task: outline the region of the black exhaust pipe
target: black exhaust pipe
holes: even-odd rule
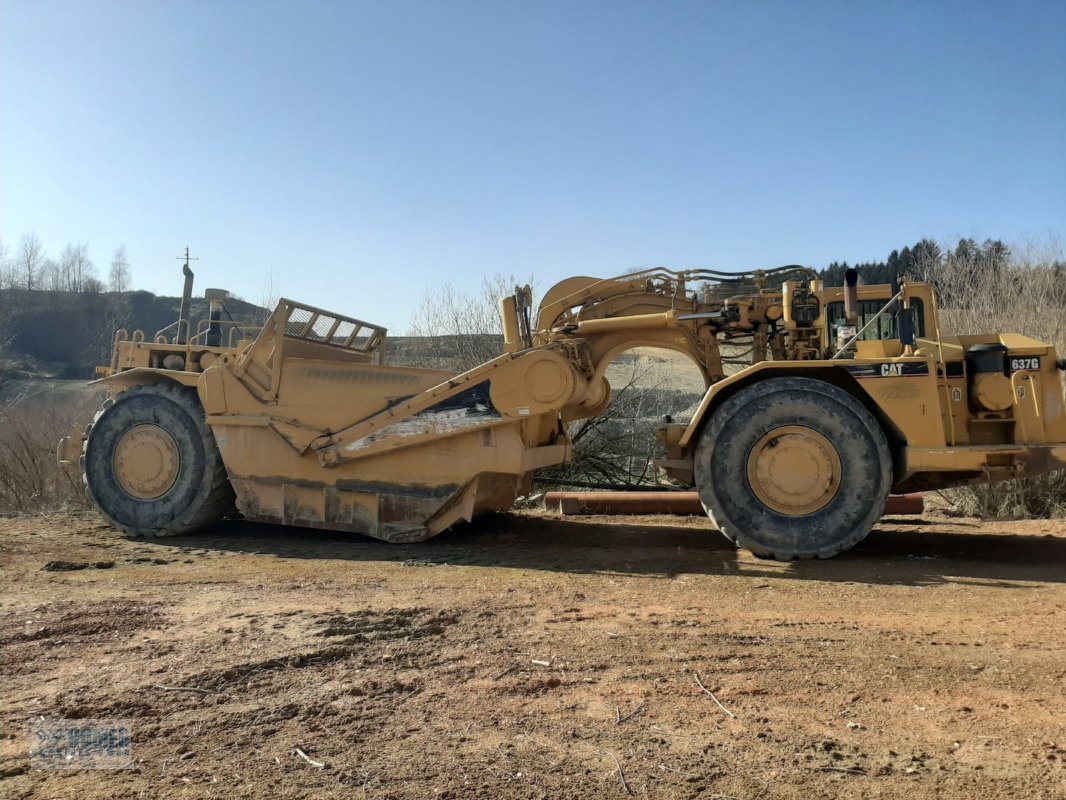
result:
[[[844,306],[846,321],[848,325],[853,326],[857,325],[858,319],[858,295],[857,290],[859,275],[858,271],[853,268],[848,268],[845,272],[844,279],[845,283],[844,302]]]

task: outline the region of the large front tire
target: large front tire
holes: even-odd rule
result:
[[[191,532],[216,522],[234,510],[234,496],[219,451],[194,391],[177,385],[157,384],[134,387],[122,393],[99,413],[89,431],[85,447],[85,479],[88,492],[102,515],[114,526],[133,536],[167,536]]]
[[[737,392],[717,409],[703,432],[695,453],[695,479],[703,506],[720,531],[736,544],[760,556],[784,560],[828,558],[850,548],[867,535],[882,514],[892,480],[892,459],[883,431],[869,411],[844,390],[822,381],[799,377],[770,378]]]

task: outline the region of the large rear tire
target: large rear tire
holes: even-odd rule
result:
[[[88,432],[84,457],[85,479],[88,492],[102,515],[116,527],[133,536],[157,537],[188,533],[210,525],[234,511],[234,495],[217,446],[194,391],[176,384],[156,384],[133,387],[118,396],[97,415]]]
[[[721,532],[736,544],[760,556],[784,560],[828,558],[848,549],[865,537],[882,514],[892,480],[892,458],[883,432],[872,414],[847,392],[823,381],[799,377],[769,378],[738,392],[717,409],[703,431],[695,453],[695,477],[702,504]]]

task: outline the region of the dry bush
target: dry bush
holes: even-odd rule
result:
[[[4,394],[0,398],[0,515],[28,514],[83,509],[90,505],[80,479],[70,476],[57,466],[56,449],[59,439],[77,428],[82,430],[99,407],[101,397],[96,392],[64,391],[51,384],[27,382],[4,387]]]
[[[997,483],[977,483],[938,492],[939,496],[960,513],[970,516],[1036,519],[1066,517],[1066,472],[1061,471],[1031,478],[1010,480]]]
[[[665,416],[680,417],[693,408],[703,394],[677,388],[670,376],[654,380],[646,360],[626,353],[615,362],[619,369],[612,369],[612,403],[602,414],[569,424],[568,432],[572,443],[572,457],[569,463],[543,469],[537,474],[537,483],[544,487],[565,486],[624,489],[666,488],[652,462],[666,453],[656,437],[657,430],[663,426]]]
[[[1066,348],[1066,264],[1059,243],[1025,244],[1003,264],[989,263],[978,253],[968,257],[949,253],[923,267],[924,277],[936,285],[940,304],[942,335],[953,335],[995,332],[1021,333],[1054,345],[1061,355]]]
[[[534,283],[532,279],[521,282],[513,275],[507,276],[497,274],[483,279],[480,293],[468,296],[450,284],[426,292],[417,306],[410,323],[409,339],[404,340],[405,345],[390,358],[390,362],[402,365],[448,369],[458,372],[469,370],[501,354],[503,350],[503,333],[499,305],[501,299],[512,294],[519,283]]]
[[[1017,332],[1054,345],[1060,357],[1066,354],[1066,263],[1060,242],[1046,242],[1021,245],[1005,259],[990,260],[979,250],[967,253],[948,250],[923,264],[923,277],[936,285],[940,302],[941,334],[946,335]],[[1042,476],[1007,481],[999,484],[977,483],[943,492],[945,499],[964,513],[988,516],[1012,516],[1035,517],[1066,516],[1066,471]]]

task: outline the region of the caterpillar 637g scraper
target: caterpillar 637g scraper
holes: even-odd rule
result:
[[[925,283],[860,286],[851,271],[845,287],[825,288],[810,269],[787,267],[744,274],[654,269],[610,279],[572,277],[550,288],[533,315],[528,286],[502,301],[504,353],[463,374],[384,364],[386,331],[379,326],[283,299],[255,338],[227,328],[218,312],[225,293],[209,290],[212,314],[191,337],[184,319],[151,340],[118,332],[111,364],[99,370],[111,395],[84,436],[67,437],[60,446],[60,463],[84,473],[88,492],[104,517],[129,534],[152,536],[194,531],[235,510],[249,520],[363,533],[391,542],[421,541],[484,512],[509,508],[528,489],[535,470],[569,459],[568,423],[604,412],[612,400],[605,370],[620,353],[637,347],[681,351],[698,364],[708,388],[692,419],[660,432],[667,453],[658,465],[673,478],[697,489],[708,515],[723,534],[758,555],[787,559],[834,556],[862,539],[882,514],[888,494],[1066,469],[1066,415],[1061,370],[1066,368],[1051,345],[1016,334],[941,336],[934,290]],[[750,363],[727,377],[722,352],[750,354]]]

